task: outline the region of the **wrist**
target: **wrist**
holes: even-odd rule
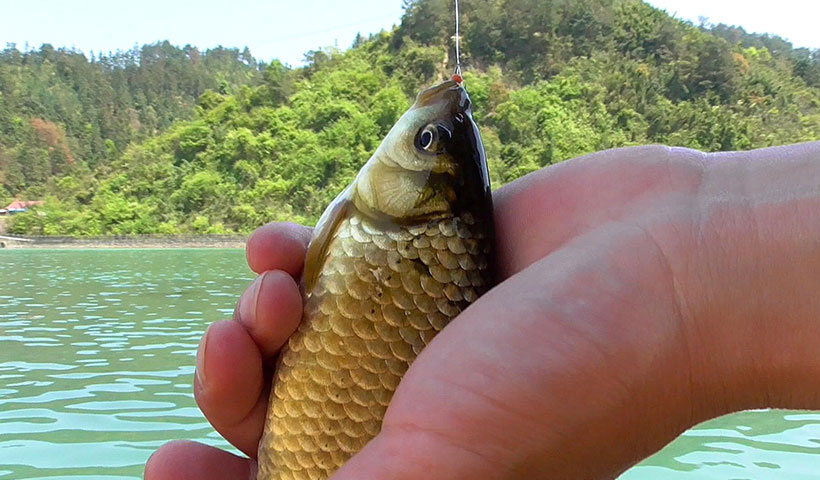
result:
[[[701,338],[706,357],[700,366],[693,365],[693,377],[699,379],[702,399],[699,409],[703,419],[743,409],[767,407],[796,408],[819,408],[820,390],[816,385],[820,372],[820,228],[820,143],[815,143],[755,151],[710,155],[698,201],[699,238],[694,256],[700,266],[696,286],[688,297],[700,299],[693,307],[697,335]]]

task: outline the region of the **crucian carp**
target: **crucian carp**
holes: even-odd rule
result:
[[[265,427],[258,451],[258,480],[326,479],[379,433],[386,409],[401,378],[418,354],[448,323],[492,285],[493,214],[489,176],[482,140],[472,116],[469,96],[457,78],[421,92],[413,105],[398,121],[349,187],[336,198],[320,218],[307,251],[302,281],[305,312],[301,324],[280,354],[274,375]]]

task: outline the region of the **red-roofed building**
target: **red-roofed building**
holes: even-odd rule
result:
[[[44,205],[44,201],[24,201],[15,199],[13,202],[3,209],[0,209],[0,214],[13,213],[19,213],[27,211],[31,207]]]

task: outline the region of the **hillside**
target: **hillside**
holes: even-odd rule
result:
[[[495,187],[536,169],[585,153],[618,146],[653,143],[685,146],[710,151],[743,149],[820,139],[820,53],[794,48],[782,39],[751,34],[723,25],[704,27],[682,22],[637,0],[557,0],[462,0],[466,80],[485,141]],[[37,214],[16,215],[10,229],[14,232],[87,235],[114,233],[245,232],[273,219],[314,222],[327,203],[349,182],[417,92],[452,71],[451,13],[449,0],[408,0],[402,23],[396,30],[358,39],[349,51],[323,50],[308,53],[308,66],[291,70],[276,62],[228,88],[212,87],[198,97],[193,118],[157,128],[136,129],[132,136],[119,141],[100,134],[103,145],[112,140],[115,148],[100,150],[84,145],[94,155],[73,154],[88,168],[55,168],[35,192],[47,194],[47,205]],[[26,127],[39,132],[36,117]],[[154,105],[146,100],[139,112]],[[60,157],[60,147],[50,153]]]
[[[202,52],[191,46],[178,48],[164,42],[113,54],[87,57],[80,52],[44,45],[37,50],[21,52],[12,45],[0,52],[0,195],[0,204],[10,196],[26,191],[31,195],[37,195],[47,181],[57,176],[93,169],[118,158],[131,142],[144,140],[160,134],[176,121],[194,119],[197,99],[208,89],[230,92],[243,85],[257,84],[261,79],[260,66],[248,51],[218,48]]]

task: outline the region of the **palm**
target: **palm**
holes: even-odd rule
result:
[[[440,478],[508,478],[517,471],[567,476],[578,462],[619,434],[626,439],[620,447],[641,456],[650,449],[624,429],[624,416],[638,417],[646,413],[637,399],[685,388],[685,371],[670,371],[670,366],[686,364],[679,343],[679,313],[661,242],[672,234],[661,227],[664,217],[689,215],[700,177],[701,162],[695,153],[655,147],[609,152],[541,171],[502,189],[495,196],[498,233],[498,264],[501,283],[457,318],[421,355],[403,380],[386,416],[382,435],[340,472],[341,478],[420,478],[434,468]],[[206,359],[208,378],[197,382],[197,401],[216,428],[240,449],[253,457],[262,425],[266,398],[263,367],[294,329],[300,315],[295,282],[286,275],[266,275],[252,307],[238,308],[238,321],[212,326]],[[242,460],[202,446],[177,444],[161,450],[146,470],[146,478],[231,478],[254,467]],[[248,260],[254,271],[282,270],[294,277],[301,267],[294,263],[307,239],[306,231],[292,226],[270,226],[249,241]],[[661,439],[668,439],[685,426],[665,422],[662,415],[637,420]],[[638,305],[624,301],[636,289],[646,289],[646,301]],[[668,344],[663,362],[650,354]],[[564,451],[561,461],[543,456],[551,451]],[[648,391],[656,375],[666,380]],[[236,364],[247,365],[238,376]],[[391,461],[370,461],[388,455]]]

